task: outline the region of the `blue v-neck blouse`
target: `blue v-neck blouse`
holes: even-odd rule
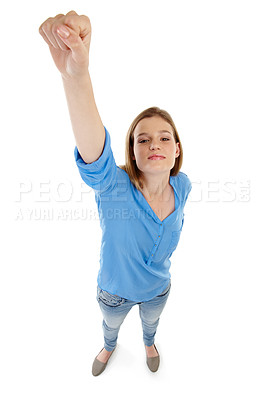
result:
[[[189,179],[185,173],[179,172],[177,176],[170,176],[170,183],[174,190],[175,196],[175,209],[165,220],[160,220],[152,209],[143,195],[131,182],[127,173],[116,164],[111,147],[111,139],[109,133],[105,127],[105,142],[102,154],[95,162],[88,164],[84,162],[77,148],[74,149],[75,160],[82,180],[94,190],[102,233],[100,256],[100,267],[97,280],[100,288],[110,293],[135,302],[147,301],[162,293],[169,283],[171,275],[169,270],[171,263],[170,258],[178,243],[184,220],[184,207],[189,193],[192,187]]]

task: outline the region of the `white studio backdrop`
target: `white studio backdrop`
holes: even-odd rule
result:
[[[146,397],[157,399],[174,395],[181,400],[200,399],[248,399],[265,400],[266,347],[265,304],[264,206],[265,184],[265,51],[265,14],[263,1],[175,1],[137,0],[130,2],[120,0],[64,1],[33,3],[29,2],[5,4],[1,29],[1,93],[2,101],[1,214],[2,246],[0,292],[1,314],[1,399],[8,400],[24,397],[28,399],[86,399],[91,396],[132,399]],[[148,107],[157,106],[167,110],[175,121],[184,149],[184,162],[181,170],[189,176],[193,186],[185,211],[185,222],[179,245],[172,258],[172,291],[162,316],[156,339],[162,358],[160,370],[154,375],[146,367],[140,322],[137,307],[128,315],[120,331],[118,351],[103,374],[95,379],[91,374],[91,363],[103,344],[100,310],[96,301],[96,282],[99,265],[101,231],[93,192],[80,178],[74,159],[75,144],[60,75],[53,63],[48,47],[38,32],[39,25],[47,18],[73,9],[78,13],[88,15],[92,25],[90,68],[96,102],[103,122],[110,133],[113,152],[118,165],[124,163],[125,138],[128,127],[137,114]]]

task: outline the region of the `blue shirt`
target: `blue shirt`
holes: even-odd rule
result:
[[[169,283],[171,275],[169,270],[171,263],[170,258],[178,243],[184,220],[184,207],[191,188],[191,183],[187,175],[179,171],[178,176],[171,176],[169,181],[174,190],[175,196],[175,210],[162,221],[158,217],[152,209],[143,195],[131,182],[127,173],[116,165],[111,146],[111,139],[109,133],[105,127],[105,142],[102,154],[95,162],[88,164],[84,162],[76,146],[74,152],[75,160],[82,178],[85,183],[94,189],[102,233],[100,257],[100,269],[98,275],[98,284],[100,288],[112,294],[137,302],[147,301],[162,293]]]

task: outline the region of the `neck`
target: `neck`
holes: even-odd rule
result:
[[[158,175],[152,175],[148,177],[146,176],[142,178],[143,187],[142,192],[147,200],[150,201],[160,200],[162,201],[168,194],[169,196],[169,189],[171,189],[169,181],[169,173],[166,175],[158,177]]]

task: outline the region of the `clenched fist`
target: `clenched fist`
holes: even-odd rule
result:
[[[66,14],[58,14],[53,18],[49,18],[40,25],[39,32],[48,45],[52,56],[56,66],[64,79],[71,78],[80,77],[84,75],[88,72],[89,58],[89,52],[91,36],[91,26],[89,18],[84,15],[78,15],[75,11],[71,11]]]

